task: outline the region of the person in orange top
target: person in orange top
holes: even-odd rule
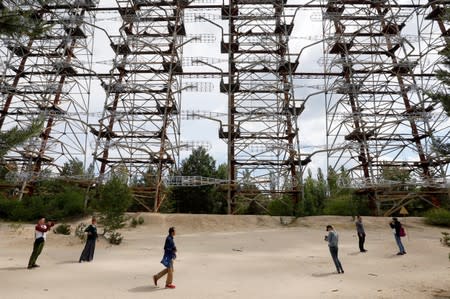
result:
[[[28,263],[28,269],[39,267],[36,263],[38,257],[42,251],[42,250],[44,246],[46,237],[46,233],[54,226],[54,222],[48,222],[47,224],[45,218],[40,218],[35,228],[35,239],[33,247],[33,250]]]

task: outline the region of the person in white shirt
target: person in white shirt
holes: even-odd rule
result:
[[[46,233],[50,230],[53,225],[54,227],[54,223],[50,222],[46,223],[45,218],[40,218],[35,228],[35,239],[33,247],[33,250],[28,263],[28,269],[32,269],[40,266],[36,264],[36,262],[38,257],[42,251],[42,250],[44,246],[46,237]]]

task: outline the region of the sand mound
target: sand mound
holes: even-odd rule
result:
[[[277,216],[245,215],[214,215],[192,214],[166,214],[141,213],[129,215],[135,217],[144,217],[144,227],[152,231],[166,231],[169,227],[174,226],[186,233],[199,232],[243,231],[265,229],[276,229],[284,227],[305,227],[323,230],[329,223],[339,229],[352,229],[355,227],[354,220],[351,216],[346,217],[338,216],[316,216],[296,218],[285,216],[281,217]],[[387,229],[391,218],[387,217],[363,217],[364,226],[375,229]],[[407,217],[399,220],[404,224],[406,228],[423,228],[424,224],[422,218],[418,217]]]
[[[244,215],[214,215],[192,214],[164,214],[142,213],[138,215],[144,218],[144,224],[143,226],[151,231],[166,231],[170,226],[175,226],[177,230],[184,233],[201,232],[242,231],[256,229],[263,229],[278,228],[282,225],[279,217]]]

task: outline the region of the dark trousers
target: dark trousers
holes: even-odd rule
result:
[[[40,254],[41,253],[45,243],[45,241],[43,238],[40,238],[36,239],[33,246],[33,250],[29,260],[28,267],[31,267],[36,264],[37,259]]]
[[[396,235],[394,235],[396,242],[399,248],[399,253],[405,254],[406,252],[402,243],[401,238],[400,236]]]
[[[365,239],[366,236],[365,233],[358,233],[359,247],[359,248],[361,252],[365,251],[364,247]]]
[[[85,246],[80,257],[79,262],[86,261],[92,261],[94,256],[96,241],[96,239],[93,239],[89,240],[89,238],[86,242]]]
[[[343,269],[341,263],[338,258],[338,247],[329,247],[330,252],[335,265],[338,273],[343,272],[345,271]]]

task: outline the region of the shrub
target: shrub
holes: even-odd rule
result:
[[[131,220],[130,226],[134,228],[137,227],[138,223],[138,222],[137,218],[133,217]]]
[[[11,218],[12,211],[21,203],[19,201],[0,197],[0,218],[13,220]]]
[[[350,198],[346,197],[342,198],[343,197],[340,198],[327,200],[325,203],[324,212],[325,215],[330,215],[349,216],[353,216],[357,213],[354,201]]]
[[[78,224],[75,230],[75,234],[80,240],[85,241],[86,239],[85,229],[87,228],[87,224],[83,223],[79,223],[81,224]]]
[[[43,216],[47,218],[60,220],[67,217],[80,216],[84,213],[84,198],[85,190],[60,181],[51,181],[39,182],[36,187],[32,196],[25,196],[21,201],[6,199],[0,199],[0,218],[16,221],[33,221]]]
[[[100,188],[100,198],[96,200],[95,205],[100,213],[100,220],[99,222],[103,224],[105,229],[104,233],[112,232],[124,226],[126,220],[124,214],[127,209],[130,205],[132,200],[132,195],[130,190],[126,184],[118,177],[114,177]]]
[[[62,223],[54,228],[53,231],[56,234],[70,235],[71,233],[71,226],[68,224]]]
[[[123,237],[119,232],[113,231],[114,232],[110,232],[106,237],[108,240],[110,244],[117,245],[121,244]]]
[[[9,228],[15,232],[17,232],[21,233],[23,231],[24,227],[22,224],[18,223],[10,223],[8,226]]]
[[[425,213],[425,221],[427,224],[439,226],[450,227],[450,211],[441,208],[439,209],[432,209]]]
[[[293,210],[293,205],[292,201],[288,200],[272,200],[268,205],[267,209],[268,209],[270,215],[273,216],[292,216],[294,211]]]
[[[141,216],[137,218],[135,217],[134,217],[131,219],[130,226],[134,228],[138,226],[138,225],[142,225],[144,222],[143,216],[142,218]]]
[[[440,241],[443,245],[448,246],[450,247],[450,234],[446,232],[442,232],[442,236],[443,235],[441,239],[440,240]]]

